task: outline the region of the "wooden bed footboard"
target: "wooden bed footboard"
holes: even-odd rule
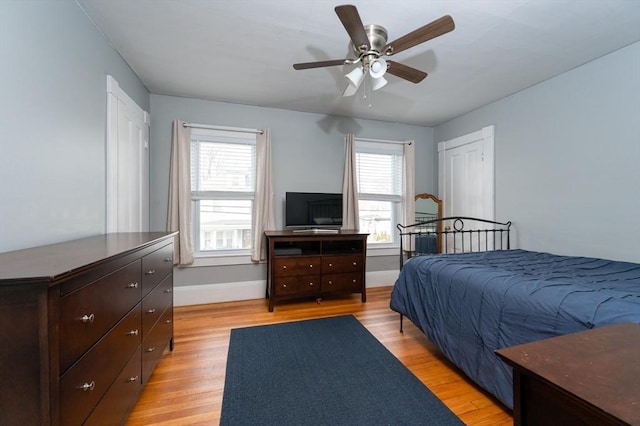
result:
[[[400,270],[409,258],[420,255],[433,255],[443,253],[461,253],[510,249],[510,232],[511,222],[500,222],[478,218],[459,216],[438,218],[409,225],[397,224],[400,235]]]

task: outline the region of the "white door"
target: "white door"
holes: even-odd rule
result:
[[[119,86],[111,76],[107,76],[107,222],[106,226],[107,232],[136,232],[149,230],[149,128],[150,118],[148,113],[140,108]]]
[[[439,159],[439,196],[443,201],[443,217],[462,216],[491,220],[495,219],[494,172],[494,126],[490,126],[478,131],[447,141],[438,143]],[[463,224],[465,230],[473,229],[480,224],[467,221]],[[449,238],[446,245],[449,252],[453,251],[453,240]],[[477,249],[479,242],[475,238],[470,240],[472,248]],[[456,251],[460,251],[462,247],[461,241],[456,241]],[[453,227],[454,223],[449,223],[445,226]],[[465,251],[469,249],[468,242],[466,246]],[[484,246],[484,241],[480,244]]]

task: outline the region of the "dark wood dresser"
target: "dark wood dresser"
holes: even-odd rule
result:
[[[69,425],[92,424],[115,425],[124,423],[140,392],[166,348],[173,349],[173,237],[172,233],[115,233],[0,254],[0,425]]]
[[[336,233],[281,231],[266,231],[268,246],[268,275],[267,296],[269,300],[269,311],[272,312],[276,301],[293,298],[310,297],[320,298],[324,293],[361,293],[361,302],[366,302],[365,268],[366,262],[366,242],[368,234],[350,231],[340,231]]]
[[[497,350],[497,355],[513,368],[514,402],[514,425],[560,425],[567,426],[640,425],[640,324],[621,323]]]

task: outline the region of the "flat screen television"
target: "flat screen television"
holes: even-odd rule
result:
[[[333,229],[339,229],[342,224],[342,194],[336,193],[285,192],[285,226],[289,229],[312,229],[316,228]]]

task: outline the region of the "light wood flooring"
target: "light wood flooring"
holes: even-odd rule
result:
[[[470,381],[439,352],[411,322],[405,319],[404,333],[399,333],[399,315],[389,309],[389,300],[392,287],[378,287],[367,290],[367,303],[361,303],[359,295],[336,297],[322,300],[319,304],[309,300],[276,304],[275,311],[269,314],[267,300],[257,300],[179,307],[174,310],[174,331],[175,347],[173,352],[166,352],[142,393],[128,420],[127,426],[144,425],[217,425],[220,417],[230,330],[235,328],[348,314],[352,314],[467,425],[512,425],[511,413]]]

